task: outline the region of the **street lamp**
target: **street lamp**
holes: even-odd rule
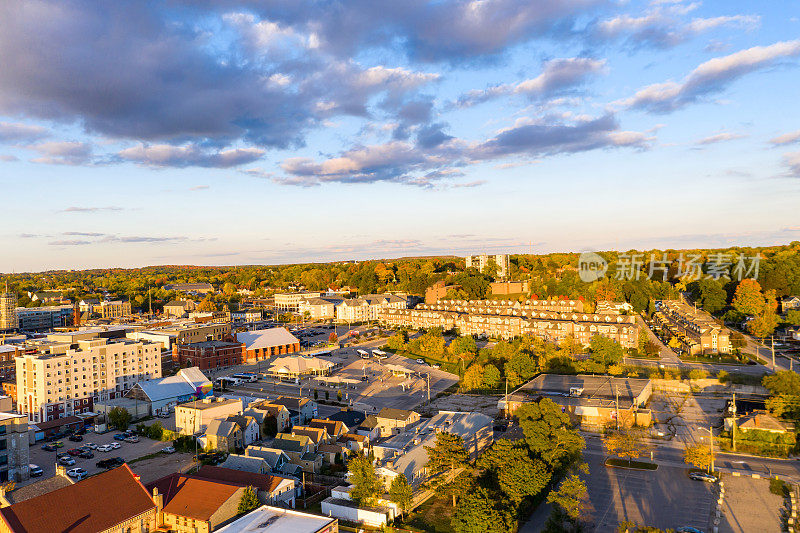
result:
[[[713,433],[712,428],[710,425],[709,428],[700,427],[699,429],[705,431],[709,431],[709,442],[710,454],[709,473],[713,473],[714,465],[714,461],[713,438]]]

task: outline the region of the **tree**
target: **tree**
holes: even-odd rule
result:
[[[337,393],[337,399],[340,403],[342,400],[342,394],[341,390],[338,390]]]
[[[259,502],[255,488],[251,486],[247,486],[244,491],[238,506],[237,512],[239,515],[247,513],[261,506],[261,503]]]
[[[481,456],[478,462],[478,466],[488,472],[500,489],[515,506],[519,505],[525,497],[534,496],[543,490],[551,478],[551,474],[543,460],[531,458],[526,443],[522,441],[512,441],[508,439],[499,439]]]
[[[404,349],[408,340],[407,332],[401,331],[391,336],[387,341],[387,348],[395,351],[399,351]]]
[[[724,309],[727,303],[727,295],[721,283],[711,278],[705,278],[698,281],[694,295],[702,309],[710,313],[714,314]]]
[[[501,375],[499,370],[495,366],[491,364],[487,364],[484,368],[483,383],[484,388],[493,389],[497,388],[500,383],[501,379]]]
[[[503,505],[502,496],[478,485],[474,490],[469,492],[460,500],[451,520],[451,526],[456,533],[506,533],[512,529],[511,518],[508,509]]]
[[[454,470],[468,461],[469,456],[464,446],[463,440],[461,436],[452,434],[447,432],[441,432],[437,434],[435,443],[433,447],[425,446],[428,456],[427,469],[431,478],[450,470]]]
[[[465,390],[474,390],[483,388],[484,368],[478,364],[472,364],[466,371],[462,379],[462,385]]]
[[[603,443],[606,450],[610,455],[615,455],[621,458],[627,458],[630,464],[632,459],[640,457],[646,450],[648,446],[644,440],[642,432],[634,428],[611,432],[603,438]]]
[[[796,419],[800,419],[800,375],[791,371],[780,371],[774,374],[766,376],[762,379],[762,385],[770,391],[770,396],[765,403],[767,408],[774,416]]]
[[[586,507],[586,501],[588,494],[585,483],[575,474],[571,474],[565,479],[564,479],[558,489],[550,492],[547,497],[547,502],[555,505],[562,509],[568,517],[575,521],[579,519],[581,513]]]
[[[775,311],[765,307],[765,309],[751,320],[747,322],[747,331],[756,337],[765,338],[773,334],[779,323],[779,319]]]
[[[569,417],[566,413],[562,412],[560,407],[547,397],[536,402],[528,403],[519,407],[514,413],[518,419],[530,451],[536,456],[540,457],[554,470],[567,465],[578,459],[585,444],[584,439],[575,431],[569,428]]]
[[[800,310],[791,310],[786,313],[785,320],[787,323],[796,326],[800,326]]]
[[[410,507],[412,502],[413,491],[404,474],[400,474],[393,479],[389,489],[389,499],[400,507],[402,513],[406,513]]]
[[[109,420],[113,426],[120,430],[123,430],[127,429],[129,425],[132,418],[132,415],[124,408],[117,406],[110,410],[108,414]]]
[[[745,315],[752,316],[758,315],[763,311],[765,304],[764,296],[761,291],[761,286],[755,279],[747,278],[738,283],[732,302],[732,307],[737,311]]]
[[[211,312],[216,311],[216,305],[212,299],[210,295],[207,295],[201,302],[196,309],[201,312]]]
[[[708,445],[701,443],[697,443],[685,447],[683,455],[686,463],[705,470],[709,469],[711,464],[711,451]]]
[[[615,341],[602,335],[595,335],[590,339],[591,359],[607,367],[611,365],[616,364],[622,360],[623,354],[623,349],[621,345]]]
[[[328,342],[331,344],[336,344],[338,341],[338,337],[335,332],[331,332],[328,338]]]
[[[349,482],[352,486],[350,493],[352,500],[358,505],[368,505],[373,502],[383,489],[382,483],[376,474],[374,465],[368,457],[363,455],[358,455],[350,461],[348,470],[350,474]]]

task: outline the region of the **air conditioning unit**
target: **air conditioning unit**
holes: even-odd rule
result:
[[[584,390],[584,388],[580,387],[572,387],[571,386],[569,395],[577,397],[577,396],[581,396]]]

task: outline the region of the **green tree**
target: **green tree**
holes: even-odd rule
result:
[[[570,474],[561,483],[558,489],[550,492],[547,497],[547,502],[552,504],[560,510],[566,515],[567,522],[572,526],[570,529],[575,530],[582,512],[586,510],[588,494],[585,483],[575,474]]]
[[[620,344],[613,340],[601,335],[595,335],[590,339],[591,359],[594,361],[607,367],[608,366],[619,363],[622,359],[623,355],[623,349]]]
[[[791,310],[786,313],[785,320],[787,323],[796,326],[800,326],[800,310]]]
[[[514,413],[518,419],[530,451],[541,458],[554,470],[558,469],[569,464],[578,459],[585,445],[584,439],[575,431],[569,428],[569,417],[566,413],[562,412],[560,407],[547,397],[536,402],[528,403],[519,407]]]
[[[118,406],[113,408],[109,411],[108,416],[110,423],[119,430],[123,430],[127,429],[132,419],[132,415],[124,408]]]
[[[368,505],[372,503],[382,491],[383,487],[381,482],[376,474],[374,465],[368,457],[363,455],[359,455],[350,460],[348,469],[350,476],[349,480],[352,486],[350,493],[352,500],[359,505]]]
[[[508,509],[503,502],[502,496],[483,487],[478,486],[463,497],[456,508],[451,521],[451,526],[456,533],[506,533],[512,530],[512,520]]]
[[[425,446],[428,456],[427,468],[429,474],[433,479],[438,475],[457,468],[466,464],[469,458],[461,436],[452,434],[447,432],[441,432],[437,434],[435,444],[431,447]],[[437,479],[435,483],[440,483]]]
[[[494,389],[498,387],[500,383],[501,379],[501,375],[499,370],[495,366],[491,364],[487,364],[484,368],[483,383],[484,388],[490,389]]]
[[[442,333],[439,329],[433,329],[420,337],[420,350],[423,355],[436,359],[440,359],[442,356],[444,351],[445,343]]]
[[[732,302],[732,307],[737,311],[748,316],[754,316],[759,314],[763,311],[765,304],[765,299],[762,293],[760,284],[754,279],[747,278],[738,283]]]
[[[762,380],[762,385],[770,391],[770,396],[766,401],[766,407],[775,416],[794,419],[800,419],[800,376],[796,372],[788,371],[780,371],[774,374],[765,376]]]
[[[685,447],[683,454],[685,463],[705,470],[710,468],[711,464],[711,451],[708,445],[701,443],[696,443]]]
[[[399,351],[405,349],[408,338],[408,334],[403,330],[397,333],[396,333],[390,337],[387,341],[387,347],[392,350]]]
[[[512,441],[508,439],[499,439],[478,459],[478,466],[488,472],[500,489],[515,506],[519,505],[525,497],[534,496],[543,490],[551,478],[551,474],[546,464],[540,459],[534,459],[530,457],[527,445],[524,441]]]
[[[727,294],[720,282],[711,278],[704,278],[697,282],[696,290],[693,293],[701,308],[710,313],[714,314],[724,309],[727,304]]]
[[[261,505],[258,499],[256,489],[251,486],[247,486],[244,491],[237,510],[237,515],[245,514],[257,508]]]
[[[395,503],[400,507],[402,513],[406,513],[410,507],[412,502],[413,491],[404,474],[400,474],[393,479],[388,492],[390,500]]]
[[[643,455],[649,448],[644,439],[643,432],[637,428],[629,428],[611,432],[603,438],[603,444],[608,454],[628,459],[629,463],[634,459]]]

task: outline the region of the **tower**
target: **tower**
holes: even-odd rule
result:
[[[18,328],[18,321],[16,313],[17,301],[16,293],[9,292],[8,288],[8,284],[6,281],[5,290],[0,296],[0,331],[5,330],[13,330]]]

